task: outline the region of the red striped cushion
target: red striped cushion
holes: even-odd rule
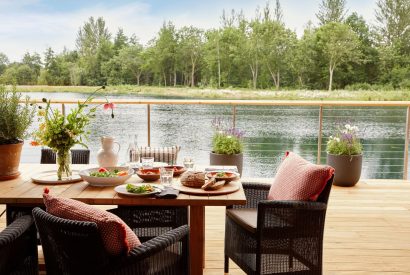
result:
[[[268,200],[285,200],[316,201],[318,197],[325,187],[327,182],[332,176],[334,172],[334,168],[326,165],[316,165],[311,163],[294,153],[290,152],[286,152],[285,158],[279,167],[275,178],[268,195]]]
[[[96,223],[101,235],[104,246],[107,252],[112,255],[120,255],[128,252],[135,247],[141,244],[138,238],[134,233],[120,218],[113,214],[78,201],[66,198],[59,198],[48,194],[48,190],[46,187],[43,197],[47,212],[53,215],[61,218],[79,221],[84,221]]]

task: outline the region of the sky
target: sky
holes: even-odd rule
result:
[[[189,0],[174,1],[170,0],[140,0],[132,1],[128,0],[106,1],[84,0],[0,0],[0,51],[7,55],[10,61],[20,61],[25,52],[36,52],[43,54],[46,48],[52,47],[55,52],[61,52],[64,48],[75,49],[75,38],[80,27],[91,16],[104,18],[107,26],[111,33],[115,34],[119,27],[123,28],[126,35],[135,34],[143,45],[154,37],[165,20],[171,20],[178,28],[187,25],[192,25],[205,29],[218,27],[220,23],[220,17],[224,9],[228,11],[234,9],[238,11],[242,10],[247,18],[251,18],[255,13],[256,8],[265,6],[267,0],[205,0],[201,1]],[[313,23],[317,23],[316,15],[320,0],[281,0],[284,16],[284,20],[288,28],[296,31],[299,35],[303,33],[304,26],[310,19]],[[347,6],[349,13],[356,12],[363,16],[370,23],[374,23],[374,10],[376,6],[376,0],[347,0]]]

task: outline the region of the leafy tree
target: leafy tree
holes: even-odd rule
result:
[[[77,34],[76,43],[77,48],[82,56],[91,56],[95,55],[103,42],[110,40],[111,36],[110,32],[108,30],[105,25],[105,21],[101,16],[95,20],[94,17],[90,17],[88,21],[84,23],[84,24],[79,30]]]
[[[123,29],[121,28],[119,28],[114,39],[114,48],[115,52],[121,51],[120,50],[128,45],[128,38],[124,33]]]
[[[22,62],[22,64],[26,65],[32,70],[33,74],[32,78],[31,76],[30,78],[35,79],[39,76],[41,67],[42,67],[42,64],[40,55],[37,53],[30,54],[28,51],[23,57]]]
[[[327,63],[329,74],[329,81],[328,90],[332,91],[333,75],[336,67],[347,62],[352,61],[359,62],[360,53],[359,52],[359,41],[357,36],[348,25],[339,23],[332,22],[322,26],[317,30],[316,39],[317,46],[323,58]]]
[[[201,29],[192,26],[188,27],[183,27],[179,32],[180,44],[180,48],[182,55],[182,59],[189,63],[190,77],[190,86],[194,87],[196,83],[195,80],[195,73],[199,70],[199,66],[201,59],[204,40],[204,33]]]
[[[410,1],[406,0],[377,0],[376,19],[378,23],[377,28],[379,32],[380,36],[379,37],[382,42],[388,45],[391,45],[395,43],[402,43],[405,48],[410,49]]]
[[[322,0],[319,6],[319,10],[317,14],[316,15],[320,23],[320,25],[324,25],[331,22],[339,22],[339,23],[343,22],[344,18],[346,14],[345,5],[346,7],[346,0]]]
[[[9,59],[8,58],[4,53],[0,52],[0,75],[4,72],[7,67],[9,63]]]

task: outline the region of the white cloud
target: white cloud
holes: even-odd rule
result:
[[[186,25],[192,25],[206,29],[218,26],[223,9],[229,12],[231,9],[242,10],[247,18],[253,17],[257,6],[264,7],[266,0],[215,0],[190,2],[190,6],[177,8],[168,11],[164,9],[159,11],[148,2],[136,2],[116,6],[99,4],[86,8],[69,11],[55,12],[48,9],[30,9],[31,5],[35,5],[40,0],[24,0],[20,1],[0,0],[0,17],[2,21],[0,25],[0,52],[4,52],[13,61],[20,61],[25,51],[44,53],[45,49],[50,46],[57,52],[61,52],[65,45],[69,49],[75,49],[75,40],[78,29],[90,16],[98,17],[103,16],[110,31],[114,34],[119,27],[123,28],[126,34],[130,35],[134,32],[143,44],[155,36],[164,21],[169,20],[173,21],[178,28]],[[309,1],[295,0],[282,0],[285,21],[288,27],[300,34],[303,32],[303,28],[310,18],[315,22],[315,14],[320,0]],[[350,12],[357,11],[368,19],[373,15],[374,4],[375,0],[367,0],[358,2],[348,1]]]

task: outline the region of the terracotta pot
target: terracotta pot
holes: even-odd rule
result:
[[[340,186],[349,187],[356,185],[359,180],[361,175],[362,165],[362,155],[354,155],[350,156],[346,155],[337,155],[327,154],[327,164],[335,168],[335,172],[333,184]]]
[[[211,152],[210,155],[210,165],[234,166],[237,166],[238,171],[242,176],[243,160],[243,154],[241,153],[232,155],[222,154],[218,154]]]
[[[18,170],[19,166],[21,153],[23,142],[15,144],[6,144],[0,145],[0,180],[7,180],[16,178],[21,174]]]

